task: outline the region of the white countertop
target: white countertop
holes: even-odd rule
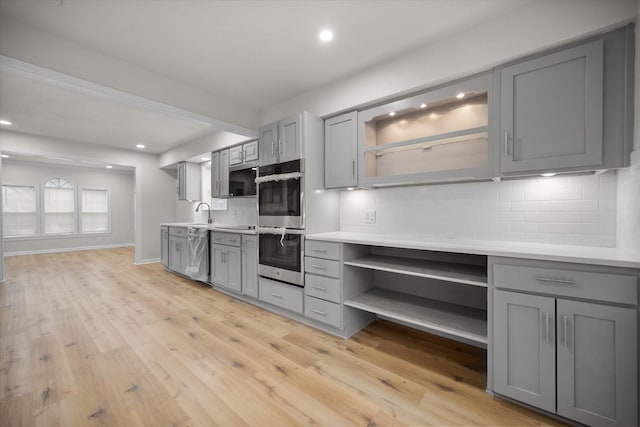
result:
[[[254,235],[257,234],[256,229],[252,229],[232,228],[235,227],[240,227],[235,225],[216,224],[194,223],[161,223],[161,226],[176,227],[187,227],[200,228],[207,229],[211,231],[224,232],[238,234]]]
[[[398,235],[348,232],[329,232],[306,235],[306,239],[403,248],[483,255],[534,259],[541,260],[591,264],[640,269],[640,256],[627,253],[615,248],[608,248],[528,243],[501,241],[484,241],[435,239],[418,235]]]

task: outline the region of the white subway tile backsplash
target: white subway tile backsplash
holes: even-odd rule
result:
[[[615,171],[598,176],[590,175],[545,178],[541,177],[499,182],[433,185],[362,190],[341,193],[341,231],[396,234],[419,234],[425,237],[472,240],[501,240],[594,246],[616,246],[616,224],[617,180]],[[375,210],[377,218],[376,224],[364,224],[362,211]]]

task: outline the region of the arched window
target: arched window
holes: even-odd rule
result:
[[[75,233],[76,229],[76,210],[75,189],[74,185],[64,178],[58,177],[46,180],[44,184],[44,234],[62,234]]]

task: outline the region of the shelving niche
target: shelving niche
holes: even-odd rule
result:
[[[358,255],[344,261],[345,287],[353,286],[365,291],[349,296],[343,305],[373,313],[382,318],[483,348],[487,346],[487,260],[484,256],[358,245],[350,245],[356,247],[351,252]]]

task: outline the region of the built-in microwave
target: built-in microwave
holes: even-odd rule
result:
[[[257,188],[255,180],[257,173],[257,167],[232,168],[229,172],[229,197],[253,196],[257,196]]]
[[[283,227],[293,229],[304,229],[303,193],[304,185],[304,175],[303,160],[300,159],[282,163],[259,167],[257,182],[258,182],[258,225],[264,227]]]

